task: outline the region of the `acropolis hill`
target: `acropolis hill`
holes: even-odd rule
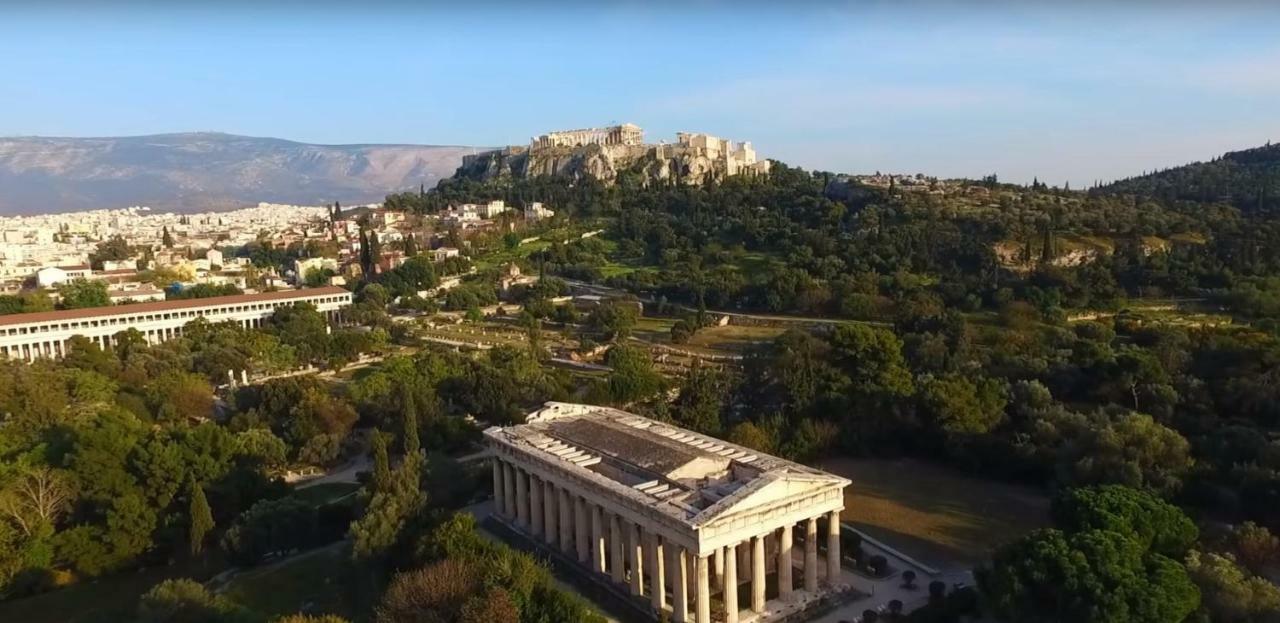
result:
[[[616,182],[619,176],[630,174],[639,176],[642,184],[672,180],[682,183],[698,184],[734,175],[768,173],[769,160],[759,160],[750,142],[737,142],[701,133],[677,133],[676,143],[645,143],[643,129],[630,123],[608,127],[558,131],[532,138],[528,146],[511,146],[464,157],[455,177],[486,179],[508,176],[531,177],[550,175],[576,178],[590,177],[609,183]]]

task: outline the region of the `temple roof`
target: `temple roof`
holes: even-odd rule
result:
[[[528,452],[673,518],[697,528],[719,517],[750,508],[766,506],[820,488],[845,487],[850,481],[828,473],[701,434],[613,408],[568,403],[548,402],[543,408],[530,414],[523,425],[490,428],[484,432],[489,438]]]

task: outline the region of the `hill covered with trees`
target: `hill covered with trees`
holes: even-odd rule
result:
[[[1227,202],[1242,210],[1259,213],[1267,212],[1274,213],[1280,209],[1280,144],[1268,143],[1264,146],[1229,152],[1214,160],[1190,164],[1119,181],[1102,187],[1102,191],[1113,194],[1134,194],[1158,198],[1167,201]]]

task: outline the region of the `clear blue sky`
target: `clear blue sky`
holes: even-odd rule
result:
[[[1053,3],[774,2],[612,3],[456,3],[427,6],[372,2],[219,3],[179,9],[160,3],[61,4],[48,1],[27,6],[7,2],[0,23],[0,135],[106,136],[208,130],[327,143],[383,142],[482,145],[518,143],[547,130],[633,121],[654,141],[689,129],[753,141],[761,154],[809,168],[857,172],[880,170],[974,177],[996,171],[1002,179],[1084,184],[1202,158],[1280,138],[1280,3],[1216,2],[1211,9],[1173,2]]]

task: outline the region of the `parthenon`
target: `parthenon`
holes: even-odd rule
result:
[[[603,128],[592,128],[560,131],[552,132],[533,138],[530,146],[534,148],[559,147],[574,147],[593,144],[606,146],[611,145],[643,145],[643,130],[637,125],[627,123]]]
[[[635,599],[647,598],[653,615],[664,614],[677,623],[710,623],[714,607],[716,619],[731,623],[775,621],[800,612],[823,597],[846,589],[840,579],[840,514],[847,479],[617,409],[587,405],[550,402],[528,416],[524,425],[487,428],[485,438],[493,453],[494,516],[519,533],[563,553],[601,581],[621,587]],[[819,540],[826,538],[826,555],[819,561]],[[802,575],[797,587],[794,574]]]

